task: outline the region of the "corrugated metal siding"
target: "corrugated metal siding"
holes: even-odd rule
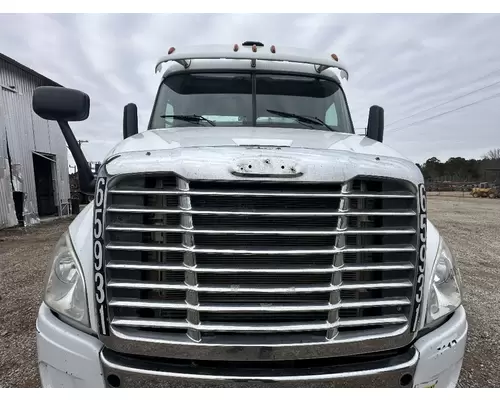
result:
[[[47,121],[50,136],[51,152],[56,155],[57,180],[58,182],[58,191],[57,195],[59,199],[60,203],[68,203],[70,198],[69,169],[67,155],[67,146],[57,122],[53,121]],[[35,117],[41,120],[36,114]],[[69,207],[68,212],[69,214]]]
[[[17,224],[17,220],[14,203],[12,189],[10,174],[10,168],[8,159],[6,131],[0,109],[0,228],[13,226]]]
[[[64,139],[57,125],[39,118],[32,110],[32,96],[36,87],[44,84],[43,80],[28,73],[0,59],[0,87],[0,108],[3,112],[12,162],[13,175],[19,179],[14,179],[15,190],[21,190],[25,193],[24,216],[25,225],[28,225],[39,222],[33,165],[33,151],[37,151],[56,155],[57,170],[56,191],[57,206],[60,206],[61,201],[67,203],[69,199],[69,182],[67,160],[67,152]],[[14,87],[14,91],[9,90],[10,85]]]

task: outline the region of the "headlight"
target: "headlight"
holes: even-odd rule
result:
[[[426,315],[426,325],[432,325],[458,308],[461,303],[461,277],[453,256],[445,241],[441,238],[438,250],[438,254],[434,265],[431,277],[429,296]]]
[[[69,323],[75,322],[89,328],[89,316],[85,285],[82,270],[75,253],[68,234],[64,233],[56,245],[53,256],[47,272],[44,301],[53,311],[68,319]]]

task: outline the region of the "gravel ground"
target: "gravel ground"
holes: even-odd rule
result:
[[[469,330],[468,343],[459,385],[463,387],[500,387],[500,372],[497,367],[500,363],[500,301],[500,199],[474,199],[469,197],[459,198],[429,196],[429,218],[437,227],[454,253],[461,270],[464,289],[464,305],[468,316]]]
[[[45,222],[34,227],[0,230],[0,387],[38,387],[40,383],[36,361],[37,359],[35,329],[35,320],[42,297],[42,291],[46,268],[54,246],[57,241],[70,223],[70,219],[61,219],[50,222]]]
[[[464,284],[464,300],[469,322],[469,336],[466,356],[459,385],[463,387],[500,387],[500,374],[497,367],[500,363],[500,314],[500,293],[498,289],[500,281],[500,200],[429,196],[429,217],[444,236],[452,249],[461,268]],[[36,387],[40,385],[36,363],[35,319],[40,302],[45,271],[53,246],[70,221],[66,219],[45,223],[33,228],[0,230],[0,387]]]

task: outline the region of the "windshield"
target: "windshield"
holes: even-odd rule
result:
[[[238,126],[281,127],[354,133],[344,94],[339,85],[334,81],[313,76],[302,76],[272,73],[183,73],[169,76],[161,84],[150,124],[150,129],[193,126],[203,126],[209,128],[213,126],[233,127]]]

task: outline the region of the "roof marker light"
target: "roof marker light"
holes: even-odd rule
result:
[[[233,51],[236,52],[237,52],[239,48],[238,44],[234,44]]]
[[[172,46],[168,51],[168,53],[169,55],[173,53],[175,50],[174,46],[173,48]]]
[[[271,53],[275,54],[276,53],[276,49],[274,45],[272,45],[270,49]]]
[[[252,46],[252,50],[253,52],[257,52],[257,47],[254,43]]]
[[[331,54],[331,58],[336,61],[338,62],[338,56],[335,54]]]

